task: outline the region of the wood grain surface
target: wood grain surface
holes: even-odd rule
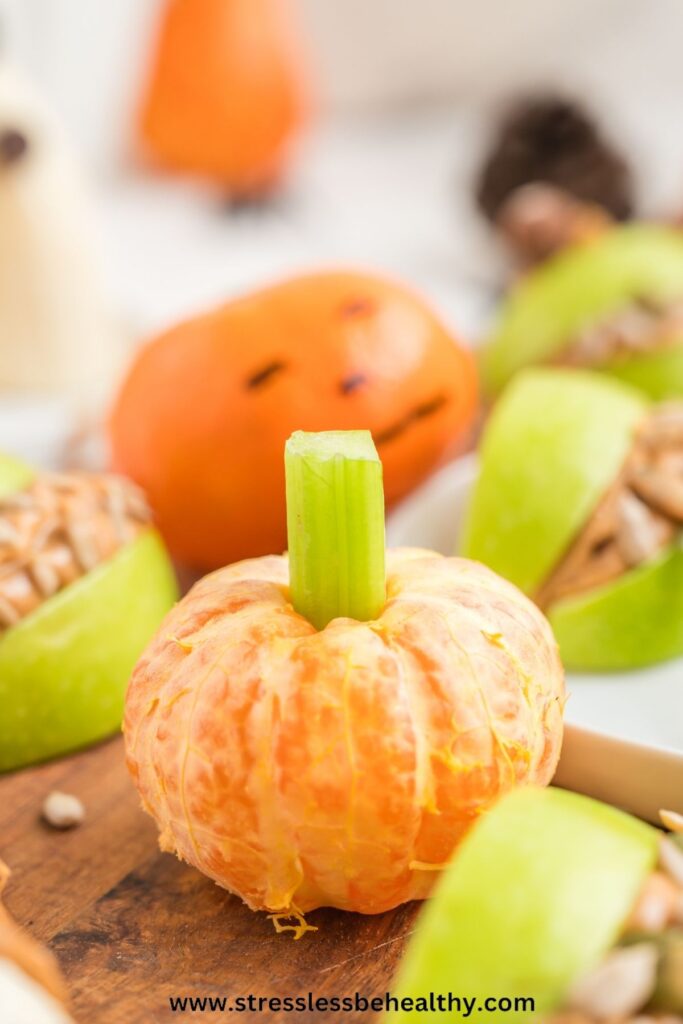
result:
[[[182,995],[305,997],[309,991],[318,997],[353,996],[356,991],[369,998],[386,992],[419,907],[413,904],[373,918],[327,910],[308,915],[307,921],[320,929],[294,942],[290,933],[276,934],[266,915],[253,913],[237,899],[173,857],[158,851],[154,824],[141,810],[123,763],[122,741],[117,738],[90,751],[44,766],[0,778],[0,855],[13,871],[6,892],[6,907],[31,934],[49,945],[58,957],[72,996],[74,1018],[81,1024],[154,1024],[175,1020],[287,1021],[311,1024],[315,1021],[371,1021],[373,1013],[295,1012],[171,1012],[168,997]],[[42,799],[55,788],[80,796],[88,811],[84,825],[60,834],[39,821]]]

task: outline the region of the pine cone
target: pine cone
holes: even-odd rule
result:
[[[513,107],[503,119],[495,141],[482,166],[476,190],[477,202],[489,219],[495,221],[507,198],[519,187],[532,182],[545,182],[564,190],[581,201],[602,206],[616,219],[625,220],[631,215],[634,202],[632,172],[625,158],[603,138],[587,113],[577,105],[560,97],[538,97],[524,100]]]

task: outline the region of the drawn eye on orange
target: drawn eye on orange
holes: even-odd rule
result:
[[[246,385],[248,389],[253,390],[259,389],[272,380],[287,369],[287,365],[284,361],[276,359],[253,372],[246,380]]]

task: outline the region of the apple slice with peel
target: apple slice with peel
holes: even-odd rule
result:
[[[614,583],[556,603],[547,612],[565,663],[578,669],[611,670],[635,668],[681,655],[683,651],[683,549],[677,544],[652,562],[630,571]]]
[[[533,593],[546,579],[618,473],[632,445],[634,428],[647,413],[647,403],[637,391],[597,374],[581,370],[529,369],[514,379],[496,406],[487,425],[480,450],[481,467],[464,526],[463,554],[486,564],[528,593]]]
[[[616,940],[658,855],[658,831],[608,806],[563,790],[526,788],[506,796],[471,831],[457,851],[421,915],[391,993],[399,1000],[426,1000],[429,1007],[430,993],[466,997],[476,1020],[487,997],[511,999],[512,1009],[487,1011],[486,1020],[503,1020],[510,1024],[559,1008],[572,984],[601,960]],[[386,1021],[453,1021],[469,1016],[467,1008],[435,1010],[426,1016],[417,1002],[387,1015]],[[515,997],[535,1000],[533,1011],[528,1002],[514,1007]]]
[[[635,426],[647,414],[648,403],[630,386],[587,371],[536,368],[522,372],[509,386],[495,409],[485,433],[481,451],[481,470],[468,511],[463,544],[465,555],[485,563],[532,595],[552,572],[617,475],[632,445]],[[617,580],[551,604],[546,610],[567,668],[601,670],[634,668],[683,654],[683,553],[678,540],[652,561],[630,570]]]
[[[103,563],[59,592],[0,638],[0,772],[58,755],[100,739],[119,729],[127,681],[140,653],[177,597],[175,578],[163,543],[156,531],[150,528]]]
[[[78,748],[117,731],[121,723],[126,684],[138,656],[177,597],[177,585],[169,558],[159,534],[149,526],[100,564],[53,595],[0,636],[0,772],[10,770]],[[5,497],[29,486],[36,476],[31,468],[0,453],[0,497]]]
[[[571,247],[527,275],[513,290],[503,305],[498,324],[482,353],[481,366],[484,389],[491,396],[497,395],[513,375],[524,367],[557,359],[563,348],[587,327],[603,320],[639,298],[645,297],[665,302],[683,299],[683,234],[671,228],[641,224],[615,228],[589,243]],[[673,348],[602,366],[605,371],[627,375],[632,382],[656,397],[683,395],[683,359]],[[670,362],[678,371],[667,377],[666,368]]]

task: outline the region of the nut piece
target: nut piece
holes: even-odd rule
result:
[[[633,475],[631,482],[632,488],[647,504],[673,519],[679,522],[683,522],[683,481],[669,476],[660,470],[649,468],[644,468]]]
[[[577,198],[560,188],[540,181],[534,181],[516,188],[508,197],[500,208],[497,218],[498,226],[506,240],[526,265],[531,265],[543,261],[556,252],[572,244],[587,241],[605,231],[611,223],[611,219],[604,209],[593,204],[580,202]]]
[[[660,840],[659,851],[659,865],[666,875],[679,886],[683,888],[683,850],[674,842],[669,838],[665,836]]]
[[[75,796],[58,791],[53,791],[46,798],[42,807],[42,817],[52,828],[65,830],[81,824],[85,817],[85,808],[81,801]]]
[[[660,809],[659,814],[662,824],[673,833],[683,833],[683,814],[665,809]]]
[[[641,890],[637,901],[626,924],[626,931],[655,933],[663,931],[671,923],[677,923],[681,907],[681,890],[668,876],[658,870],[649,876]]]
[[[644,423],[641,430],[641,435],[644,441],[654,447],[659,447],[671,445],[679,445],[683,443],[683,405],[679,402],[664,402],[657,406]]]
[[[658,553],[662,546],[661,527],[649,507],[631,492],[627,490],[620,494],[617,503],[617,544],[621,555],[627,566],[634,567],[651,558]]]
[[[628,947],[614,950],[596,968],[574,985],[569,995],[570,1008],[580,1011],[597,1020],[632,1016],[647,1004],[655,988],[658,956],[656,949],[652,943],[644,942]]]

